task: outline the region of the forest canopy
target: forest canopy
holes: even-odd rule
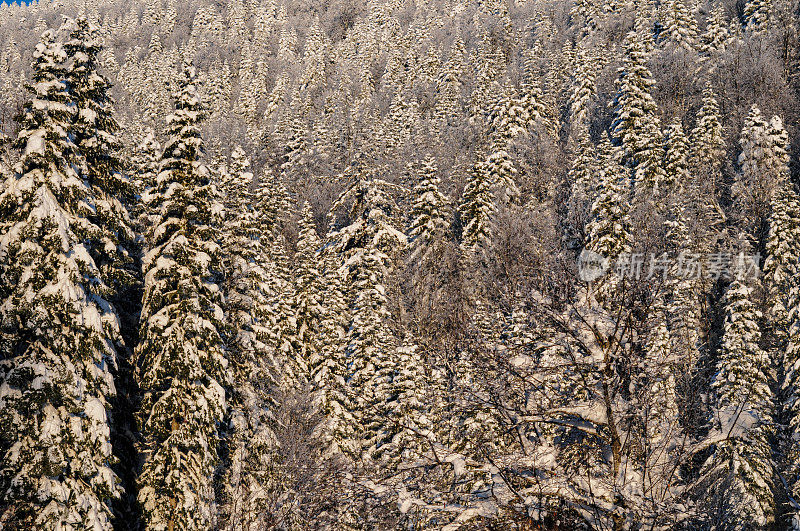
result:
[[[800,529],[800,8],[798,0],[245,0],[45,1],[0,5],[0,528],[93,530],[430,529],[754,530]]]

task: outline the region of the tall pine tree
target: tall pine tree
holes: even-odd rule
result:
[[[144,461],[139,479],[139,496],[145,525],[151,529],[203,529],[210,526],[214,518],[212,482],[217,460],[218,426],[226,408],[227,361],[220,332],[223,325],[222,297],[218,284],[220,251],[214,226],[215,194],[207,169],[200,159],[204,147],[198,128],[203,112],[197,92],[195,68],[187,64],[183,68],[173,114],[168,117],[167,137],[156,186],[155,223],[147,235],[147,250],[143,262],[145,280],[140,339],[136,352],[139,366],[138,379],[143,396],[139,413]]]
[[[614,100],[614,118],[611,125],[612,135],[616,143],[623,147],[622,163],[633,170],[635,190],[638,197],[650,193],[654,194],[658,192],[663,180],[663,168],[662,164],[663,152],[658,110],[650,92],[655,83],[646,63],[646,55],[635,33],[626,36],[625,45],[626,54],[624,64],[620,71],[617,83],[617,93]]]
[[[117,343],[121,342],[118,317],[108,299],[115,293],[96,260],[98,243],[113,239],[112,229],[97,223],[93,216],[105,198],[84,176],[75,172],[84,161],[70,134],[76,111],[65,81],[66,53],[48,30],[34,51],[33,82],[28,88],[31,97],[19,118],[21,129],[15,145],[24,153],[0,196],[0,285],[2,330],[0,334],[0,448],[3,465],[0,475],[0,526],[17,529],[111,529],[111,501],[121,494],[113,469],[108,410],[115,388],[111,372],[115,364]]]
[[[713,495],[706,499],[706,509],[715,513],[715,517],[732,529],[745,529],[762,528],[773,521],[774,511],[772,453],[769,440],[772,434],[772,395],[770,387],[768,355],[760,348],[761,332],[758,323],[762,316],[752,300],[753,290],[743,280],[735,279],[728,288],[725,298],[726,309],[721,352],[712,385],[716,398],[713,423],[718,440],[713,455],[709,457],[701,471],[702,478]]]

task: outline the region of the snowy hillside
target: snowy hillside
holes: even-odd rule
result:
[[[0,529],[182,530],[431,529],[753,530],[800,529],[800,5],[797,0],[145,0],[54,1],[0,7]]]

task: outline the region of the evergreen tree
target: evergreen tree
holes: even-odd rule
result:
[[[96,242],[93,246],[92,255],[106,282],[115,292],[109,297],[119,311],[123,327],[123,337],[129,342],[134,341],[136,335],[133,331],[139,311],[139,273],[135,258],[138,254],[136,238],[128,209],[135,204],[135,185],[124,175],[120,154],[122,143],[119,137],[119,125],[114,117],[112,100],[110,95],[111,85],[105,77],[99,73],[99,55],[102,50],[99,29],[83,15],[68,23],[70,29],[69,38],[63,46],[70,64],[66,74],[66,81],[77,112],[71,129],[77,149],[76,162],[98,198],[95,211],[90,217],[94,222],[109,229],[104,240]]]
[[[726,20],[723,6],[719,4],[712,12],[707,21],[706,29],[700,39],[700,51],[703,57],[716,59],[719,53],[724,51],[730,39],[728,24]],[[713,63],[710,68],[716,68]]]
[[[459,211],[462,228],[462,241],[461,245],[464,250],[474,252],[488,244],[490,239],[492,218],[495,212],[495,195],[492,189],[493,183],[484,163],[478,162],[472,167],[462,195]]]
[[[644,447],[643,452],[645,461],[644,470],[649,471],[645,476],[645,491],[650,493],[654,499],[660,500],[668,497],[669,485],[662,480],[673,475],[675,453],[681,442],[681,436],[678,395],[675,374],[677,357],[672,348],[668,326],[668,317],[663,302],[660,297],[655,301],[650,334],[646,342],[646,355],[641,361],[642,367],[638,370],[637,387],[639,403],[637,410],[642,422]]]
[[[604,140],[601,149],[603,164],[601,169],[597,195],[591,207],[590,220],[586,227],[586,243],[584,249],[608,261],[606,265],[611,265],[624,254],[630,253],[632,238],[630,230],[628,180],[618,162],[618,150],[611,146],[608,140]],[[596,294],[600,303],[612,303],[610,298],[619,280],[614,273],[602,280]]]
[[[692,370],[699,359],[701,344],[702,322],[703,279],[693,275],[689,267],[691,259],[696,258],[697,242],[691,237],[687,225],[687,208],[681,206],[674,218],[666,221],[669,249],[676,254],[676,259],[668,269],[666,278],[667,300],[666,307],[672,349],[686,368]]]
[[[393,372],[392,353],[397,344],[389,325],[390,315],[386,291],[394,259],[405,245],[406,237],[394,227],[393,217],[398,214],[388,194],[389,184],[375,178],[367,179],[362,176],[340,196],[337,205],[352,201],[349,213],[350,224],[341,229],[337,237],[340,251],[344,257],[351,310],[344,351],[347,368],[346,385],[345,389],[347,414],[340,439],[344,444],[345,452],[354,458],[367,460],[389,442],[390,432],[386,417],[392,400],[391,377]]]
[[[436,118],[436,131],[440,137],[446,129],[456,124],[457,119],[463,112],[462,90],[464,70],[464,44],[460,38],[456,38],[450,50],[450,56],[444,65],[437,81],[436,100],[434,111]]]
[[[497,44],[487,32],[483,37],[477,49],[474,64],[477,71],[475,87],[470,96],[470,123],[482,123],[492,104],[499,99],[502,89],[501,83],[502,71],[505,64],[505,59]]]
[[[531,119],[528,110],[515,99],[505,96],[503,96],[496,102],[489,115],[489,132],[490,142],[498,149],[503,149],[508,147],[513,138],[527,132],[527,127]]]
[[[584,35],[589,35],[597,28],[598,20],[600,17],[600,10],[598,5],[592,0],[575,0],[569,13],[571,19],[580,21],[581,33]]]
[[[514,203],[519,202],[520,196],[520,192],[515,180],[518,171],[514,166],[508,153],[502,149],[491,152],[483,166],[489,180],[494,188],[500,192],[496,196],[505,203]]]
[[[524,65],[525,71],[521,86],[522,90],[522,96],[518,102],[527,113],[528,119],[527,127],[538,126],[545,129],[543,130],[554,137],[557,132],[557,128],[556,119],[550,103],[542,90],[540,79],[540,75],[536,72],[536,68],[531,64],[533,51],[531,50],[527,57]]]
[[[790,326],[789,315],[792,310],[792,295],[797,285],[798,266],[800,258],[800,201],[791,182],[787,180],[776,190],[771,201],[768,234],[765,247],[766,251],[763,281],[768,292],[769,311],[768,316],[773,327],[779,349],[784,352]]]
[[[707,83],[703,90],[702,105],[697,114],[696,124],[690,134],[690,157],[695,171],[700,171],[708,177],[719,169],[724,151],[723,131],[720,119],[719,107],[710,83]]]
[[[269,242],[275,242],[293,211],[291,199],[285,186],[279,176],[268,169],[264,168],[264,174],[259,176],[255,193],[257,206],[256,210],[263,233]],[[268,254],[275,261],[275,252],[280,248],[270,245],[268,249]]]
[[[119,322],[109,298],[115,292],[95,259],[98,244],[113,238],[113,228],[99,224],[91,216],[106,198],[76,170],[75,161],[81,161],[79,148],[69,136],[76,113],[65,79],[67,55],[50,30],[44,33],[33,55],[33,83],[27,87],[31,95],[19,118],[20,131],[15,144],[24,153],[0,193],[0,320],[3,326],[0,335],[0,448],[3,465],[0,475],[0,526],[17,529],[52,529],[75,528],[111,529],[112,501],[122,493],[112,467],[116,459],[112,456],[108,410],[116,389],[111,372],[116,364],[116,345],[121,342]]]
[[[759,109],[754,104],[743,125],[740,140],[742,151],[738,159],[740,170],[732,187],[732,194],[739,208],[740,219],[744,229],[752,236],[761,241],[764,227],[769,211],[769,203],[772,196],[788,177],[788,137],[779,117],[774,117],[769,123],[764,119]]]
[[[662,163],[663,153],[658,110],[650,92],[654,84],[652,75],[646,65],[646,55],[635,34],[627,35],[625,42],[626,55],[624,65],[620,70],[614,102],[614,117],[611,127],[613,138],[623,148],[622,161],[625,166],[633,169],[636,194],[647,193],[657,194],[662,184],[663,176]]]
[[[624,253],[629,252],[631,242],[628,198],[629,194],[626,178],[619,164],[614,162],[617,160],[617,151],[606,139],[601,146],[602,157],[605,162],[600,170],[600,176],[596,198],[591,207],[591,219],[586,227],[587,237],[586,249],[610,260],[614,260]]]
[[[744,25],[747,30],[754,32],[760,32],[767,29],[770,19],[772,8],[772,0],[749,0],[744,4],[743,17]]]
[[[326,447],[325,454],[341,453],[345,448],[338,436],[346,431],[343,424],[349,420],[347,407],[346,390],[347,367],[344,355],[344,350],[349,314],[344,289],[341,264],[334,245],[330,241],[322,251],[323,270],[322,275],[325,287],[324,296],[323,314],[320,324],[320,357],[313,361],[310,369],[315,388],[319,391],[315,394],[315,401],[320,402],[325,416],[325,424],[318,434]]]
[[[423,161],[416,173],[418,180],[413,189],[414,201],[411,208],[410,216],[411,220],[408,233],[411,244],[412,259],[425,259],[435,245],[445,238],[449,227],[448,215],[449,199],[439,191],[440,181],[438,174],[438,169],[433,158],[429,155]]]
[[[706,500],[707,510],[714,511],[726,528],[737,529],[762,528],[772,523],[774,515],[773,479],[770,440],[772,432],[772,395],[769,383],[769,363],[767,355],[759,346],[761,334],[758,324],[761,316],[752,299],[753,290],[741,280],[735,279],[728,288],[725,302],[726,308],[722,348],[712,386],[716,396],[716,404],[713,421],[718,439],[714,453],[705,463],[701,474],[713,496]]]
[[[580,140],[577,155],[568,174],[568,179],[571,184],[570,196],[567,206],[567,235],[571,246],[578,246],[583,247],[586,234],[585,229],[590,217],[590,210],[596,196],[596,184],[594,180],[599,168],[596,150],[587,135]]]
[[[789,495],[795,497],[800,491],[800,467],[798,461],[800,450],[798,435],[800,431],[800,377],[800,335],[800,287],[798,266],[800,258],[800,200],[791,182],[787,181],[777,190],[772,198],[764,268],[764,282],[767,292],[767,322],[771,329],[767,344],[773,358],[777,363],[777,376],[784,405],[779,422],[789,427],[782,438],[782,447],[779,453],[785,460],[781,465],[782,474],[786,481]],[[797,526],[800,521],[800,513],[796,509],[788,511],[794,514],[793,526]]]
[[[221,510],[232,528],[266,517],[264,495],[269,480],[270,460],[275,444],[270,421],[277,405],[274,399],[279,369],[269,342],[275,323],[270,313],[269,265],[256,210],[255,195],[252,190],[253,179],[248,158],[239,146],[231,154],[231,171],[225,173],[223,184],[226,221],[222,239],[226,280],[222,283],[226,319],[225,336],[232,383],[230,397],[229,430],[226,445],[227,454],[225,486]]]
[[[392,378],[392,393],[395,399],[391,409],[391,421],[394,434],[391,445],[390,455],[398,462],[404,462],[422,456],[427,449],[424,444],[425,440],[421,435],[432,433],[433,424],[428,412],[427,400],[430,386],[426,376],[424,363],[418,347],[412,338],[406,338],[393,354],[395,371]]]
[[[295,258],[294,289],[294,299],[292,304],[294,327],[292,336],[293,352],[291,363],[295,365],[295,371],[299,379],[294,385],[300,386],[313,381],[312,368],[320,364],[321,348],[319,329],[323,316],[323,298],[320,269],[318,264],[321,242],[317,234],[312,210],[310,204],[306,203],[302,214]]]
[[[571,138],[579,139],[588,134],[588,107],[590,102],[596,94],[597,60],[587,49],[581,46],[577,50],[575,80],[569,97],[570,129]]]
[[[142,505],[144,522],[149,529],[200,529],[208,527],[214,519],[212,481],[217,461],[218,427],[226,408],[227,362],[220,333],[223,325],[222,297],[218,286],[220,250],[214,225],[215,193],[207,169],[200,160],[203,145],[198,126],[204,114],[197,93],[195,68],[185,64],[176,98],[175,111],[168,117],[167,139],[157,181],[156,220],[147,237],[147,250],[143,262],[145,280],[140,339],[136,352],[139,362],[138,381],[143,394],[139,413],[144,461],[140,477],[139,501]]]
[[[691,244],[697,252],[712,252],[713,242],[718,238],[714,235],[724,230],[726,216],[717,199],[722,179],[721,171],[725,148],[722,125],[720,121],[719,108],[710,84],[706,84],[703,93],[703,103],[698,112],[695,126],[691,132],[689,146],[689,166],[692,177],[685,191],[684,215],[695,219],[690,225],[701,229],[698,235],[696,228]]]
[[[662,31],[659,36],[663,43],[688,51],[692,51],[696,48],[698,31],[697,24],[691,11],[684,0],[669,0],[664,7],[664,26]]]
[[[136,231],[141,234],[145,232],[150,224],[149,216],[151,212],[149,205],[152,198],[152,194],[155,189],[161,150],[161,146],[155,137],[152,129],[148,129],[136,150],[132,159],[130,171],[134,181],[133,186],[137,191],[139,198],[135,203],[131,213],[135,221]]]
[[[665,136],[665,157],[664,168],[665,172],[664,187],[667,191],[682,191],[691,185],[691,178],[688,167],[688,141],[684,133],[680,120],[676,118],[668,127]]]
[[[800,431],[800,288],[795,284],[787,298],[789,307],[789,323],[785,356],[783,362],[785,374],[782,392],[787,397],[786,402],[789,420],[786,440],[790,444],[785,453],[786,461],[789,465],[785,473],[791,496],[797,500],[800,494],[800,444],[798,444]],[[800,528],[800,510],[793,506],[792,515],[792,521],[793,529]]]
[[[112,101],[109,93],[111,85],[107,79],[98,72],[98,57],[102,49],[98,28],[91,24],[84,15],[71,23],[69,39],[64,45],[67,56],[72,62],[67,72],[67,82],[77,110],[73,129],[76,143],[86,163],[85,171],[90,182],[106,193],[118,197],[127,197],[130,187],[119,171],[121,166],[118,154],[122,144],[117,135],[119,126],[113,116]]]

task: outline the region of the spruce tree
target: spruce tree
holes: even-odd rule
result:
[[[662,300],[659,295],[654,304],[650,333],[646,341],[646,353],[637,372],[638,376],[635,380],[638,388],[634,403],[640,401],[637,405],[643,428],[645,470],[650,471],[645,476],[645,490],[652,493],[653,498],[660,500],[668,496],[669,486],[662,480],[672,476],[675,456],[673,452],[677,451],[681,442],[681,434],[679,412],[679,402],[675,374],[678,357],[672,348],[668,326],[668,316]]]
[[[665,157],[664,168],[665,174],[664,183],[664,187],[667,192],[683,191],[691,185],[691,177],[688,166],[688,142],[679,119],[675,119],[668,127],[665,136]]]
[[[800,453],[800,423],[800,287],[793,285],[788,300],[790,308],[786,350],[783,363],[785,372],[783,387],[782,391],[786,397],[786,405],[789,420],[786,441],[790,444],[785,453],[786,462],[790,465],[784,470],[791,496],[797,499],[800,495]],[[794,529],[800,528],[800,511],[795,507],[792,513],[792,524]]]
[[[723,230],[726,216],[717,199],[722,179],[721,171],[725,149],[723,130],[720,119],[719,107],[710,84],[707,83],[703,91],[702,105],[697,114],[696,123],[690,134],[689,149],[689,167],[692,178],[685,190],[685,215],[695,217],[694,227],[702,228],[700,236],[693,236],[693,245],[696,251],[711,252],[711,245],[716,239],[715,233]]]
[[[710,83],[707,83],[703,89],[702,98],[702,105],[698,112],[695,127],[691,130],[690,141],[690,159],[696,171],[700,171],[708,177],[720,168],[724,151],[723,131],[720,119],[719,107]]]
[[[593,0],[576,0],[571,7],[569,14],[571,19],[580,22],[581,34],[588,35],[592,33],[597,27],[598,21],[601,15],[599,7]]]
[[[274,399],[279,369],[269,342],[275,323],[270,313],[269,264],[258,218],[250,163],[243,150],[237,146],[231,153],[231,167],[223,182],[225,213],[225,226],[222,236],[225,272],[225,279],[221,286],[224,297],[223,309],[227,318],[224,334],[232,383],[230,397],[229,430],[226,443],[225,480],[221,511],[232,527],[264,517],[265,505],[263,494],[269,481],[270,461],[275,444],[270,422],[277,404]]]
[[[664,7],[664,27],[659,36],[663,43],[691,52],[696,48],[698,31],[697,24],[691,11],[684,0],[669,0]]]
[[[500,149],[491,153],[488,157],[485,163],[485,170],[494,186],[498,191],[497,197],[501,199],[504,203],[519,203],[521,194],[515,179],[518,172],[513,163],[508,153],[504,150]]]
[[[84,168],[80,150],[69,133],[77,113],[65,80],[67,55],[50,30],[45,32],[33,55],[33,83],[27,87],[31,97],[19,115],[20,131],[15,144],[24,154],[0,193],[0,293],[2,300],[0,307],[0,382],[0,448],[3,465],[0,475],[0,523],[5,527],[19,529],[52,529],[75,528],[111,529],[112,501],[122,493],[112,467],[115,461],[110,443],[109,402],[116,394],[112,374],[116,361],[116,347],[121,341],[118,317],[108,299],[114,294],[113,283],[93,257],[99,254],[96,246],[113,238],[113,228],[98,223],[93,215],[106,198],[76,168]]]
[[[762,528],[772,523],[774,515],[773,478],[770,439],[772,432],[772,396],[769,377],[770,370],[768,356],[760,347],[761,334],[758,322],[762,318],[753,301],[753,289],[739,279],[735,279],[728,288],[725,298],[726,308],[722,348],[712,386],[716,399],[713,422],[719,441],[712,456],[704,464],[701,474],[713,496],[708,499],[707,510],[714,511],[721,520],[734,529]]]
[[[492,219],[496,209],[495,204],[495,195],[492,189],[493,184],[484,162],[478,162],[472,168],[464,188],[459,208],[459,212],[462,228],[462,248],[467,251],[474,252],[488,245],[491,234]]]
[[[527,127],[537,126],[553,137],[557,134],[558,125],[551,105],[541,87],[540,78],[531,66],[526,63],[525,68],[525,73],[521,85],[521,97],[518,102],[526,112],[528,120]]]
[[[149,216],[151,212],[149,205],[152,198],[152,194],[155,190],[156,180],[161,152],[161,146],[151,129],[147,129],[132,158],[130,171],[133,179],[133,185],[138,195],[138,199],[131,210],[137,232],[141,234],[145,232],[150,224]]]
[[[324,281],[324,297],[323,314],[320,324],[320,356],[312,362],[310,369],[314,386],[317,390],[314,397],[316,402],[320,403],[325,416],[324,425],[318,434],[325,445],[325,454],[340,453],[347,448],[339,437],[345,430],[343,423],[349,420],[346,395],[347,366],[344,351],[349,315],[344,289],[341,261],[331,238],[325,238],[328,242],[322,250],[322,277]]]
[[[586,227],[587,236],[586,249],[612,262],[625,253],[629,253],[632,239],[630,232],[628,180],[625,175],[623,169],[617,162],[617,151],[606,139],[601,146],[601,150],[604,163],[600,171],[600,176],[596,198],[591,207],[590,220]]]
[[[300,228],[295,257],[294,288],[294,298],[292,302],[293,320],[292,342],[293,346],[292,359],[288,361],[294,365],[298,380],[293,384],[300,387],[313,381],[312,368],[320,364],[321,348],[319,329],[323,316],[323,298],[320,267],[318,263],[321,246],[321,240],[317,234],[311,205],[306,203],[301,215]]]
[[[770,204],[769,228],[765,246],[766,252],[763,281],[768,292],[769,316],[779,348],[783,352],[788,336],[792,306],[792,295],[798,283],[800,252],[800,202],[792,184],[788,179],[775,191]]]
[[[427,401],[430,389],[430,383],[427,378],[425,367],[420,350],[412,338],[408,337],[394,350],[393,357],[394,372],[391,383],[394,400],[390,407],[391,429],[393,436],[387,456],[394,465],[421,457],[427,449],[422,435],[431,435],[433,424],[429,414],[429,405]]]
[[[580,139],[588,134],[588,111],[589,104],[596,94],[597,60],[585,47],[581,46],[577,49],[575,80],[568,101],[570,117],[569,121],[571,138]]]
[[[754,104],[751,109],[743,125],[740,140],[742,151],[738,159],[740,170],[736,175],[731,191],[739,209],[741,225],[750,235],[760,241],[763,236],[762,231],[769,213],[769,204],[772,196],[788,177],[788,137],[779,117],[775,117],[768,123]]]
[[[658,110],[650,92],[654,84],[653,77],[646,64],[646,55],[635,34],[631,33],[626,37],[625,44],[626,51],[624,64],[620,71],[617,83],[617,93],[614,100],[614,118],[611,125],[612,136],[617,144],[623,147],[622,163],[633,170],[635,188],[637,195],[649,193],[656,194],[662,185],[663,175],[662,163],[663,151]]]
[[[517,136],[527,132],[527,127],[531,120],[528,110],[515,99],[507,96],[502,96],[494,105],[489,115],[489,134],[490,142],[494,145],[496,149],[507,149],[511,141]]]
[[[432,156],[428,156],[423,160],[416,173],[418,180],[413,189],[414,201],[411,208],[410,216],[411,220],[408,233],[411,244],[412,260],[425,259],[435,245],[445,238],[449,227],[448,217],[449,199],[439,191],[440,182],[438,169]]]
[[[570,195],[567,205],[567,220],[566,232],[570,247],[583,246],[586,234],[585,229],[590,217],[590,210],[596,196],[597,184],[595,178],[599,168],[596,149],[586,134],[580,139],[577,156],[573,162],[568,174],[568,179],[570,183]]]
[[[743,15],[743,19],[745,27],[748,31],[757,32],[764,31],[768,26],[770,19],[772,8],[772,0],[749,0],[744,4]]]
[[[786,479],[789,495],[795,497],[800,491],[800,442],[800,351],[800,283],[798,279],[800,274],[800,200],[791,182],[787,181],[772,197],[764,269],[764,282],[767,292],[767,309],[766,313],[771,330],[767,346],[776,365],[777,374],[783,405],[779,422],[788,428],[782,438],[779,455],[785,460],[781,463],[782,476]],[[794,524],[800,523],[800,512],[794,510]]]
[[[698,242],[693,239],[687,226],[687,208],[682,204],[673,218],[666,221],[668,243],[670,251],[675,253],[676,258],[668,269],[665,284],[667,291],[666,309],[671,341],[671,347],[686,368],[692,369],[699,359],[701,345],[702,321],[703,279],[694,277],[688,265],[698,247]]]
[[[440,139],[443,133],[456,123],[457,118],[463,113],[462,78],[464,73],[463,56],[463,42],[458,37],[451,47],[450,56],[444,65],[437,81],[434,112],[436,119],[436,132]]]
[[[392,397],[391,380],[393,370],[392,355],[397,342],[389,326],[390,311],[388,306],[387,287],[395,259],[406,243],[406,236],[396,229],[394,219],[398,214],[389,193],[391,186],[378,179],[361,177],[339,197],[337,204],[351,202],[348,218],[350,223],[339,231],[337,239],[347,272],[346,279],[351,310],[344,351],[348,370],[345,387],[347,415],[340,438],[350,456],[357,459],[370,459],[381,447],[389,442],[391,432],[386,418]]]
[[[724,51],[730,39],[728,24],[726,20],[723,6],[718,5],[711,13],[707,21],[706,30],[700,38],[700,51],[703,57],[716,59],[719,53]],[[710,68],[715,69],[716,65],[712,63]]]
[[[92,255],[105,280],[114,291],[110,298],[119,311],[122,322],[124,339],[130,343],[136,339],[134,329],[139,309],[139,296],[138,245],[129,211],[137,203],[135,186],[123,172],[123,164],[120,158],[121,149],[120,128],[114,116],[110,82],[99,71],[99,56],[102,50],[100,30],[83,15],[67,23],[70,30],[68,40],[63,46],[70,64],[66,74],[67,85],[77,111],[71,130],[77,149],[77,164],[87,181],[93,188],[98,199],[95,211],[90,217],[96,224],[109,228],[106,239],[94,243]]]
[[[187,63],[183,69],[173,114],[167,118],[167,137],[157,182],[155,223],[147,235],[147,250],[143,262],[145,280],[140,339],[136,352],[139,366],[138,378],[142,399],[139,415],[144,461],[139,478],[140,488],[138,498],[143,510],[143,521],[149,529],[202,529],[208,527],[214,519],[212,481],[217,462],[218,426],[226,409],[227,361],[220,332],[223,326],[222,296],[218,285],[220,254],[215,223],[215,194],[207,169],[200,160],[203,144],[198,126],[204,114],[197,93],[195,68]]]

